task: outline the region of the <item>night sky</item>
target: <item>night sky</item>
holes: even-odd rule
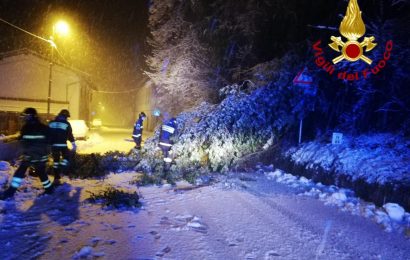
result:
[[[70,24],[71,34],[69,38],[55,40],[64,59],[57,57],[61,63],[66,63],[90,74],[101,83],[100,89],[115,89],[120,90],[138,87],[144,67],[144,57],[148,52],[146,41],[148,30],[147,26],[148,14],[148,1],[144,0],[23,0],[0,0],[0,18],[35,34],[47,38],[51,35],[52,25],[59,19],[64,19]],[[24,48],[28,48],[45,55],[49,55],[49,44],[22,32],[4,23],[0,23],[0,52],[4,52]]]
[[[68,39],[55,39],[58,47],[64,58],[56,57],[62,63],[66,63],[92,75],[99,88],[103,90],[111,89],[124,90],[138,88],[142,80],[142,71],[146,69],[144,59],[150,52],[146,39],[149,34],[148,26],[148,12],[149,0],[0,0],[0,18],[1,18],[38,35],[48,38],[51,33],[52,24],[58,19],[62,18],[69,22],[73,33]],[[286,35],[295,35],[292,37],[307,36],[302,33],[309,29],[312,39],[325,38],[321,33],[328,35],[329,31],[309,28],[305,20],[315,25],[338,27],[342,16],[346,9],[346,1],[301,1],[297,12],[298,20],[303,21],[296,29],[298,33],[290,33],[289,27],[280,26]],[[28,48],[45,55],[50,53],[49,45],[6,24],[0,22],[0,52],[9,51],[24,48]],[[363,17],[366,22],[370,21],[381,7],[372,0],[360,1],[360,6],[367,11]],[[276,34],[268,32],[261,41],[268,46],[271,46]],[[310,14],[304,12],[308,6],[316,11]],[[386,16],[397,16],[397,12]],[[263,52],[262,56],[270,56]],[[278,27],[275,23],[271,27]]]

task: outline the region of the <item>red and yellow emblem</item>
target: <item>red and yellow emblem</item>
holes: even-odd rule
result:
[[[376,38],[374,36],[368,37],[364,37],[363,41],[359,43],[358,39],[362,37],[365,34],[366,28],[361,16],[361,12],[357,0],[350,0],[348,6],[346,13],[341,23],[339,28],[340,34],[344,36],[348,40],[344,43],[340,37],[331,36],[332,43],[328,45],[334,50],[342,54],[331,61],[335,64],[343,60],[347,60],[351,62],[354,62],[360,59],[370,65],[372,62],[372,60],[364,55],[363,52],[369,52],[378,44],[373,42]]]

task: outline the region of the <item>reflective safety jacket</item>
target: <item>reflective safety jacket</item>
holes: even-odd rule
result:
[[[161,146],[168,147],[172,147],[173,144],[172,137],[175,133],[176,129],[176,124],[173,122],[175,121],[171,121],[166,124],[162,125],[160,135],[159,145]]]
[[[50,121],[49,125],[50,131],[50,142],[53,148],[54,147],[67,147],[67,140],[71,142],[71,143],[75,142],[75,138],[74,138],[71,125],[64,116],[57,116],[54,120]]]
[[[134,138],[138,138],[142,136],[143,126],[143,121],[142,117],[139,117],[139,118],[136,122],[134,126],[133,135],[132,135]]]
[[[21,143],[23,156],[23,160],[33,162],[44,162],[48,160],[48,150],[49,132],[49,128],[37,119],[32,119],[25,123],[21,129],[20,134],[18,138]]]

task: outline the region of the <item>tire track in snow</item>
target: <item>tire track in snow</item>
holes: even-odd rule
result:
[[[290,218],[293,222],[298,223],[318,236],[322,237],[326,231],[326,223],[332,220],[332,226],[327,235],[325,249],[337,252],[342,252],[348,258],[356,259],[360,258],[371,259],[407,259],[408,249],[410,242],[399,234],[387,233],[370,220],[362,217],[353,215],[347,212],[342,212],[336,207],[327,205],[315,198],[300,196],[286,192],[283,194],[272,193],[275,186],[281,186],[280,190],[283,190],[284,184],[280,184],[262,177],[259,181],[246,186],[246,190],[259,198],[265,203],[277,211]],[[264,185],[269,187],[269,189],[258,187],[258,185]],[[326,250],[322,253],[326,257]],[[289,186],[288,189],[294,189]]]
[[[317,250],[316,250],[321,240],[321,235],[312,230],[300,222],[295,220],[291,215],[287,214],[275,207],[268,204],[261,197],[249,196],[249,194],[244,193],[240,193],[238,197],[242,204],[246,206],[251,212],[255,212],[255,217],[259,219],[265,225],[259,225],[260,227],[266,225],[270,231],[275,230],[279,236],[272,237],[268,232],[267,236],[271,241],[272,243],[281,245],[280,246],[277,251],[281,255],[293,259],[314,259]],[[340,251],[327,249],[326,255],[334,259],[344,259],[344,254]]]

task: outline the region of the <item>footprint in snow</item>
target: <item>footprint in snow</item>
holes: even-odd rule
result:
[[[171,250],[172,249],[168,246],[166,247],[159,252],[156,253],[156,256],[162,257],[163,256],[167,253],[169,253]]]
[[[228,246],[230,247],[237,246],[241,243],[244,242],[244,238],[237,238],[232,241],[228,242]]]
[[[159,233],[156,231],[150,231],[150,234],[154,236],[155,239],[157,239],[161,238],[161,234],[160,236]]]
[[[264,260],[279,259],[276,257],[280,257],[281,255],[272,250],[271,250],[267,252],[266,251],[264,258]]]

